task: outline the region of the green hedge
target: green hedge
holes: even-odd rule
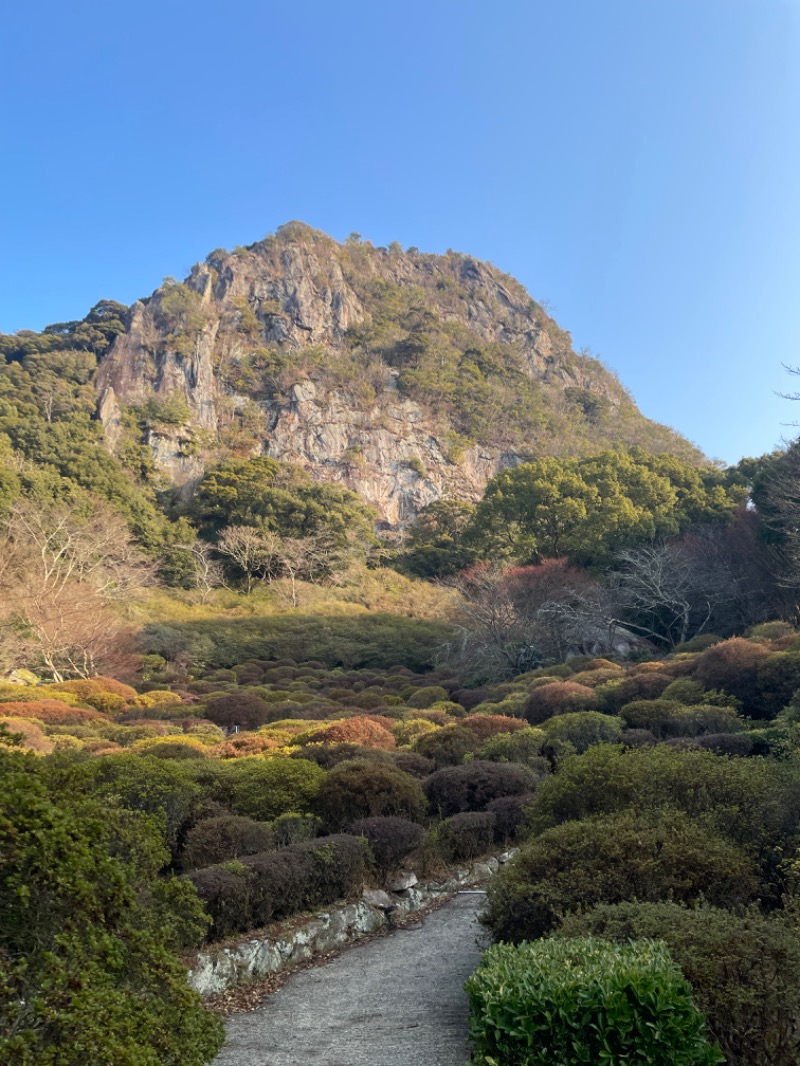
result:
[[[671,959],[665,944],[652,941],[635,941],[619,946],[598,939],[577,939],[494,946],[486,952],[480,966],[465,984],[470,1004],[470,1034],[474,1043],[474,1066],[656,1066],[711,1066],[724,1060],[706,1037],[704,1020],[691,999],[691,987]]]

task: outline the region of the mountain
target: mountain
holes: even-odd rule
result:
[[[399,247],[378,248],[354,236],[342,244],[301,223],[292,222],[250,247],[214,251],[181,282],[170,279],[123,314],[123,327],[101,352],[93,379],[106,445],[121,457],[144,444],[155,465],[188,492],[207,466],[227,457],[261,454],[305,467],[315,479],[345,484],[371,503],[388,526],[404,523],[426,504],[447,494],[475,500],[497,470],[537,455],[589,454],[613,445],[636,445],[653,452],[669,451],[701,464],[702,454],[677,433],[644,417],[617,378],[595,358],[573,349],[570,337],[518,283],[489,264],[452,251],[440,256]]]

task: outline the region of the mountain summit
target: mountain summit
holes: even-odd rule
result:
[[[103,357],[96,375],[98,410],[110,449],[118,449],[135,423],[143,433],[155,461],[177,485],[191,486],[208,464],[230,455],[262,454],[306,468],[316,479],[341,483],[371,502],[387,525],[402,524],[427,503],[447,495],[478,499],[486,483],[498,470],[537,455],[587,454],[614,445],[638,445],[652,452],[670,451],[700,463],[704,457],[678,433],[644,418],[616,377],[595,358],[573,349],[570,337],[516,281],[489,264],[453,251],[437,256],[398,246],[375,247],[354,235],[342,244],[302,223],[292,222],[248,248],[214,251],[181,282],[171,279],[129,309],[126,327]]]

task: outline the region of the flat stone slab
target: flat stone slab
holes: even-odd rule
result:
[[[463,986],[488,943],[475,919],[485,897],[479,893],[460,895],[419,921],[363,945],[357,945],[329,963],[295,974],[256,1011],[232,1016],[226,1023],[226,1043],[214,1066],[467,1066],[470,1059],[467,1031],[468,1008]]]

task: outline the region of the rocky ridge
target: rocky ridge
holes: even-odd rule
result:
[[[155,462],[177,486],[192,487],[208,464],[230,455],[262,454],[305,467],[316,479],[337,482],[359,493],[389,526],[402,525],[428,503],[444,496],[478,499],[488,479],[500,469],[536,454],[584,454],[616,443],[639,444],[653,451],[676,451],[700,461],[701,455],[679,435],[642,417],[618,380],[598,360],[573,350],[570,339],[518,283],[490,265],[457,253],[437,256],[349,241],[342,245],[298,222],[248,248],[214,252],[181,283],[169,279],[149,298],[130,307],[126,330],[115,341],[97,371],[98,411],[110,449],[118,449],[130,430],[130,411],[147,411],[145,437]]]

